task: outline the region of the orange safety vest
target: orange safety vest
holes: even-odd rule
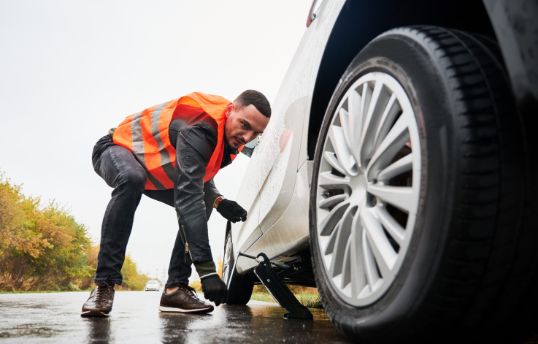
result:
[[[195,92],[177,99],[148,108],[141,112],[127,117],[113,132],[113,142],[130,150],[147,171],[146,190],[174,189],[174,182],[177,178],[176,157],[176,152],[169,138],[169,126],[173,119],[182,118],[188,123],[192,123],[196,121],[200,114],[204,112],[214,119],[217,124],[217,139],[215,148],[207,164],[203,181],[207,182],[213,178],[219,170],[224,156],[224,127],[226,120],[226,108],[230,101],[219,96]],[[235,159],[235,155],[231,155],[231,160]]]

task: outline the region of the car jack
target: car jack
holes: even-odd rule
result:
[[[286,269],[287,266],[271,262],[265,253],[261,253],[256,257],[249,255],[240,252],[238,255],[253,259],[259,262],[258,266],[254,269],[254,273],[269,292],[278,302],[278,303],[289,312],[284,315],[284,319],[311,319],[313,318],[311,313],[307,307],[303,306],[275,272],[272,267],[272,264]],[[258,260],[262,257],[262,261]]]

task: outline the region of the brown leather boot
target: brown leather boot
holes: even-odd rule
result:
[[[169,294],[166,294],[166,287],[161,298],[159,310],[163,312],[197,313],[207,313],[213,311],[214,307],[211,305],[204,302],[198,298],[194,289],[185,285],[180,285],[178,290]]]
[[[82,307],[81,317],[106,317],[111,312],[114,296],[114,285],[102,284],[101,285],[97,285],[95,289],[93,289],[89,297]]]

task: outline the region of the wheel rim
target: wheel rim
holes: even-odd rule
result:
[[[354,306],[366,306],[379,300],[392,284],[406,255],[413,232],[419,196],[421,159],[420,144],[415,116],[409,99],[398,81],[389,75],[381,72],[371,72],[359,78],[346,91],[334,113],[324,142],[318,171],[316,203],[317,227],[317,240],[325,271],[332,287],[345,302]]]
[[[233,259],[233,252],[231,235],[227,233],[226,238],[223,263],[222,274],[223,281],[229,286],[230,269],[233,268],[229,265],[233,264],[230,259]]]

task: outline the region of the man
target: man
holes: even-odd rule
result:
[[[124,261],[127,244],[132,227],[135,211],[143,194],[174,207],[178,216],[179,229],[169,265],[168,278],[160,303],[160,311],[204,313],[213,311],[213,306],[198,299],[193,289],[187,285],[193,263],[200,277],[204,296],[218,305],[226,300],[226,286],[217,274],[209,245],[207,222],[213,207],[230,222],[245,221],[248,213],[235,202],[223,198],[214,185],[213,178],[219,169],[231,163],[244,144],[254,139],[266,128],[271,112],[270,105],[265,96],[258,91],[247,90],[231,102],[219,96],[197,93],[193,93],[127,117],[120,125],[98,141],[93,150],[92,159],[94,170],[114,189],[103,219],[97,268],[94,280],[96,287],[82,307],[82,316],[106,316],[111,311],[114,295],[114,285],[122,283],[121,268]]]

